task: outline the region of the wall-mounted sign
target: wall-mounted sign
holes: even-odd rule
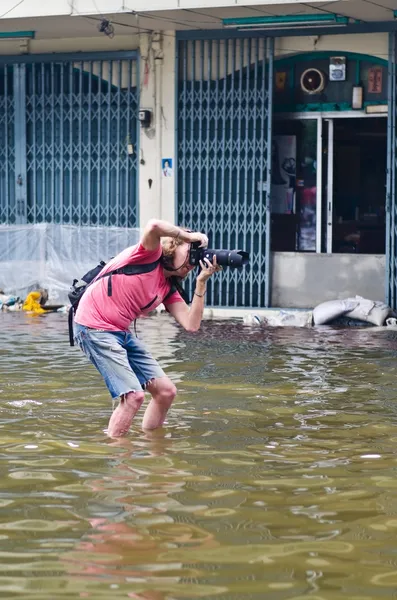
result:
[[[346,81],[346,57],[340,56],[336,56],[334,57],[330,57],[329,72],[329,77],[330,81]]]
[[[382,91],[383,77],[382,66],[373,66],[368,71],[368,93],[375,93],[380,94]]]
[[[286,86],[287,74],[286,72],[276,72],[275,75],[275,85],[276,91],[284,91]]]
[[[173,163],[172,158],[163,158],[161,162],[162,173],[163,177],[172,177],[173,175]]]

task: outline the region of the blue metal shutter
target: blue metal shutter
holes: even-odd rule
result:
[[[270,181],[271,146],[273,44],[270,38],[252,38],[205,40],[180,40],[178,50],[178,141],[177,160],[178,182],[177,194],[178,224],[208,233],[211,248],[242,249],[250,253],[250,266],[239,270],[226,269],[209,282],[207,300],[209,305],[221,307],[264,307],[269,305],[270,221],[269,193]],[[192,278],[189,284],[191,294],[193,283]]]
[[[139,93],[136,58],[125,57],[126,53],[113,53],[107,56],[74,56],[25,57],[14,62],[11,56],[8,64],[0,65],[0,107],[7,111],[7,116],[0,116],[0,201],[0,223],[50,223],[134,227],[138,225],[137,181],[138,177],[138,115]]]
[[[14,89],[13,68],[9,65],[0,65],[0,223],[16,223],[18,216],[18,208],[15,199],[15,110]]]

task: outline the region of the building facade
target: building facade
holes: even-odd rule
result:
[[[97,225],[139,228],[151,217],[166,219],[208,232],[211,247],[247,249],[251,259],[249,268],[226,271],[209,286],[208,304],[221,308],[310,307],[324,300],[358,294],[396,305],[396,37],[397,23],[393,9],[376,10],[376,15],[360,13],[360,2],[334,3],[330,15],[319,2],[311,9],[297,3],[286,8],[276,3],[174,0],[149,7],[134,1],[130,7],[108,0],[101,3],[84,0],[54,2],[51,15],[35,0],[26,0],[25,7],[9,0],[0,23],[0,222],[6,224],[51,222],[74,226]]]

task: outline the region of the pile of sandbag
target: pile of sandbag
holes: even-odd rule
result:
[[[322,325],[331,323],[341,318],[355,321],[362,322],[378,326],[388,325],[397,327],[397,319],[394,318],[396,315],[392,309],[383,302],[370,300],[357,295],[353,298],[327,301],[316,306],[313,311],[270,309],[263,311],[261,315],[253,314],[248,314],[242,318],[245,325],[256,326],[264,325],[276,327],[283,327],[287,326],[298,327],[310,327],[314,325]]]
[[[243,324],[251,326],[266,325],[272,327],[312,327],[312,311],[273,309],[269,309],[264,311],[262,315],[252,314],[248,314],[243,317]]]
[[[277,311],[273,311],[272,313],[267,313],[263,318],[262,322],[268,326],[279,327],[307,327],[312,325],[312,311],[290,311],[281,310]]]
[[[392,314],[392,309],[383,302],[369,300],[357,295],[353,298],[349,298],[340,300],[333,300],[324,302],[316,306],[313,311],[313,325],[321,325],[329,323],[341,317],[343,317],[368,323],[378,326],[384,326],[386,319]]]

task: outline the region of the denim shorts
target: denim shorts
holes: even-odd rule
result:
[[[132,391],[139,391],[144,390],[147,383],[156,378],[165,377],[165,374],[157,362],[146,349],[140,340],[128,331],[109,331],[92,329],[75,322],[74,331],[75,342],[94,365],[102,376],[113,399]]]

